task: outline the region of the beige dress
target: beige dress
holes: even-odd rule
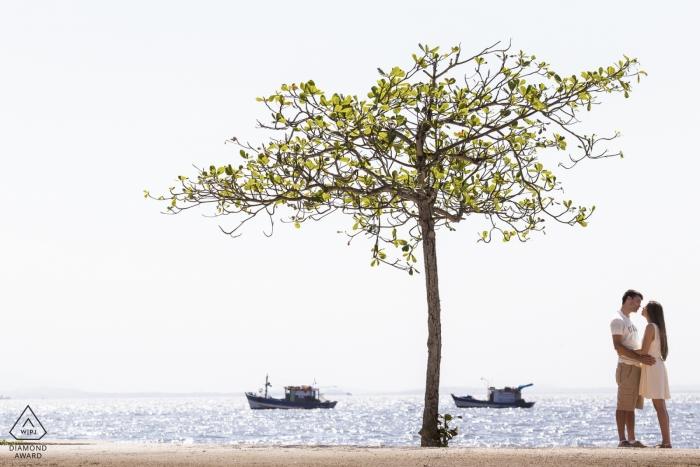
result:
[[[655,330],[655,334],[648,353],[656,359],[655,365],[642,365],[639,389],[639,394],[647,399],[670,399],[671,397],[665,363],[661,357],[659,329],[657,325],[652,323]]]

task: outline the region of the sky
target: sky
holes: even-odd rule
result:
[[[459,44],[473,54],[498,41],[539,57],[564,76],[617,62],[624,55],[638,58],[649,77],[634,85],[630,99],[604,95],[601,106],[582,116],[581,128],[603,135],[619,130],[623,136],[608,145],[626,157],[584,162],[571,171],[554,169],[570,200],[597,208],[587,228],[551,225],[528,243],[476,243],[479,221],[471,219],[437,235],[443,338],[441,385],[480,388],[482,376],[497,385],[535,384],[535,388],[613,388],[616,359],[608,326],[625,290],[632,287],[664,305],[669,339],[668,372],[672,390],[700,386],[697,306],[698,222],[692,213],[700,164],[693,125],[700,101],[697,91],[700,2],[548,2],[404,1],[114,2],[21,2],[0,0],[0,185],[0,338],[5,364],[0,375],[0,394],[40,387],[99,392],[242,392],[262,387],[266,373],[275,386],[316,383],[352,391],[398,391],[422,388],[425,384],[427,323],[424,277],[370,264],[370,243],[355,240],[351,247],[338,231],[352,228],[352,220],[338,215],[298,229],[278,223],[271,239],[262,234],[266,225],[251,225],[237,240],[222,234],[236,219],[206,217],[205,208],[167,217],[163,205],[143,198],[143,190],[164,195],[179,175],[196,175],[195,166],[222,165],[237,160],[237,148],[222,143],[232,136],[253,142],[264,142],[265,134],[255,126],[270,115],[254,98],[273,93],[281,84],[312,80],[325,92],[364,95],[379,77],[376,68],[409,67],[420,43],[447,48]],[[641,329],[645,320],[632,317]]]

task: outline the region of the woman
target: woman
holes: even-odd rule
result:
[[[668,349],[666,330],[663,309],[660,303],[651,300],[642,310],[642,316],[646,318],[648,322],[644,335],[641,349],[634,351],[640,355],[648,354],[656,358],[655,365],[642,365],[639,394],[648,399],[652,399],[653,404],[656,411],[662,435],[662,442],[654,447],[661,448],[672,448],[670,434],[669,416],[666,407],[665,400],[671,398],[666,369],[664,363],[667,357]]]

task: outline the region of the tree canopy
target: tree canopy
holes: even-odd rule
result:
[[[638,60],[625,57],[616,63],[571,75],[557,74],[548,63],[521,51],[515,53],[497,44],[466,57],[459,45],[442,54],[438,47],[420,46],[410,68],[378,69],[380,77],[364,97],[322,91],[313,80],[283,85],[272,95],[257,98],[272,113],[269,123],[258,122],[259,127],[277,131],[280,135],[260,144],[245,143],[234,137],[227,141],[240,147],[238,163],[199,169],[195,178],[179,176],[180,185],[158,199],[169,201],[168,212],[176,214],[196,206],[213,204],[215,215],[236,215],[237,225],[225,232],[236,237],[245,223],[259,215],[268,216],[273,228],[278,209],[285,209],[287,221],[298,227],[310,220],[318,220],[336,211],[353,216],[349,236],[367,235],[372,239],[371,266],[386,263],[412,274],[419,269],[416,249],[422,242],[429,310],[428,372],[421,444],[429,446],[437,443],[437,396],[441,342],[435,230],[442,227],[452,230],[469,216],[478,215],[486,219],[489,227],[478,234],[476,240],[487,243],[494,239],[527,241],[533,231],[542,231],[547,217],[566,224],[586,226],[593,209],[557,197],[563,188],[551,168],[546,168],[538,156],[545,150],[562,152],[560,166],[570,168],[583,160],[623,155],[598,149],[599,143],[616,138],[618,133],[603,137],[576,132],[580,114],[594,109],[602,95],[616,93],[629,97],[632,79],[646,73],[638,69]]]

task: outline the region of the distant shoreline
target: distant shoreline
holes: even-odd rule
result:
[[[442,467],[463,466],[559,466],[586,467],[597,466],[636,467],[640,465],[656,465],[663,466],[700,464],[700,449],[671,449],[571,448],[469,448],[461,447],[439,448],[399,447],[314,446],[208,445],[182,445],[145,443],[77,442],[54,440],[42,444],[40,462],[57,463],[64,467],[98,464],[102,467],[206,465],[210,467],[260,465],[271,467],[295,465],[310,466],[422,467],[426,465],[438,465]],[[20,453],[9,446],[0,446],[0,464],[22,461],[16,456]]]

